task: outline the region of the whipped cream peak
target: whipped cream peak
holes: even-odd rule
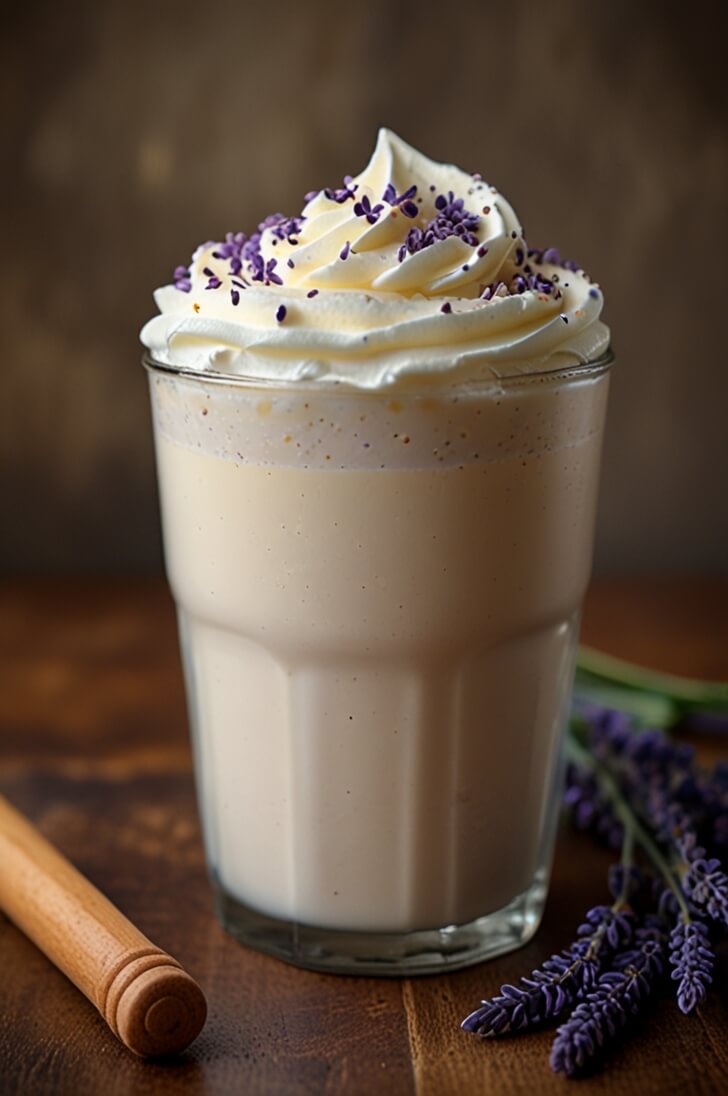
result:
[[[411,378],[447,382],[549,368],[596,358],[608,347],[608,330],[600,321],[602,293],[575,263],[561,261],[558,251],[528,248],[516,212],[496,188],[450,164],[434,163],[387,129],[381,129],[371,161],[357,177],[345,176],[342,186],[309,193],[299,215],[271,214],[252,233],[230,232],[223,241],[205,243],[196,250],[189,265],[174,270],[175,283],[154,293],[160,314],[146,324],[140,337],[156,359],[177,366],[243,375],[264,380],[322,379],[367,388],[405,384]]]

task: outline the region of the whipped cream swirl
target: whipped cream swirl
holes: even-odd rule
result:
[[[387,129],[381,129],[371,161],[359,176],[346,178],[342,187],[308,194],[301,215],[287,218],[279,214],[268,217],[249,238],[242,231],[198,247],[189,266],[175,270],[176,284],[157,289],[154,297],[160,313],[146,324],[140,336],[156,360],[179,367],[241,375],[268,381],[323,380],[367,388],[404,385],[409,381],[453,382],[561,367],[596,359],[608,348],[609,330],[599,321],[603,300],[600,290],[576,264],[562,261],[557,251],[528,249],[520,223],[508,200],[478,176],[429,160]]]

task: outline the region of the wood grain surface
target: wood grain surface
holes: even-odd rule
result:
[[[165,1065],[137,1060],[114,1040],[95,1009],[12,924],[0,918],[0,1093],[80,1096],[177,1093],[332,1094],[447,1096],[451,1093],[556,1093],[573,1083],[581,1093],[723,1093],[728,1087],[728,963],[721,953],[716,991],[698,1016],[683,1019],[672,1002],[661,1002],[603,1072],[574,1083],[549,1073],[549,1033],[485,1043],[458,1031],[459,1020],[479,1001],[568,942],[586,907],[603,899],[609,854],[594,849],[589,840],[564,831],[560,838],[551,893],[542,929],[526,949],[453,975],[399,981],[337,977],[302,971],[243,948],[226,935],[213,918],[196,815],[173,608],[162,581],[31,581],[0,585],[0,789],[148,936],[176,957],[204,987],[210,1011],[204,1032],[184,1055]],[[591,590],[585,613],[584,638],[596,646],[670,670],[706,677],[728,678],[728,584],[715,581],[681,582],[603,582]],[[716,757],[721,743],[704,738],[699,745],[706,757]]]

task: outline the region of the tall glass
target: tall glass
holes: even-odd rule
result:
[[[423,383],[400,394],[307,382],[278,384],[172,369],[145,358],[150,380],[168,576],[177,605],[201,815],[218,917],[242,942],[302,966],[349,973],[409,974],[462,967],[522,945],[537,929],[546,896],[560,789],[560,740],[567,716],[580,609],[589,576],[610,356],[586,366],[450,386]]]

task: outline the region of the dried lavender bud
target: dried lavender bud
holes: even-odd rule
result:
[[[481,1006],[468,1016],[461,1024],[462,1029],[487,1037],[527,1030],[557,1017],[578,998],[594,987],[601,964],[614,949],[626,946],[632,938],[633,926],[631,914],[613,907],[600,906],[588,911],[584,924],[577,930],[578,940],[560,954],[554,955],[528,977],[521,977],[519,986],[503,985],[499,995],[481,1002]]]
[[[620,908],[615,908],[622,898],[621,893],[617,895],[618,903],[611,907],[603,905],[595,907],[587,912],[585,922],[578,929],[576,934],[580,937],[589,937],[591,942],[599,932],[603,934],[610,949],[614,952],[625,947],[631,942],[634,931],[634,920],[631,912]]]
[[[355,192],[358,188],[358,184],[353,184],[353,179],[349,176],[344,177],[344,184],[342,188],[324,188],[323,192],[326,198],[340,204],[342,204],[348,200],[354,198]]]
[[[393,207],[398,207],[408,218],[416,218],[419,212],[417,205],[413,200],[417,192],[417,185],[412,185],[400,194],[398,195],[392,182],[388,183],[382,196],[382,201],[385,201]]]
[[[480,220],[479,216],[465,209],[463,198],[455,198],[452,191],[446,195],[440,194],[435,198],[436,216],[423,228],[414,225],[407,235],[405,245],[406,252],[413,254],[428,247],[441,240],[458,235],[468,246],[477,247],[479,241],[476,233]]]
[[[190,292],[192,287],[191,282],[191,271],[188,266],[178,265],[173,272],[174,287],[183,292]]]
[[[698,887],[698,894],[707,893],[699,883],[700,869],[691,875],[690,868],[695,861],[704,861],[707,855],[701,839],[713,840],[725,830],[728,838],[728,768],[725,774],[719,770],[708,783],[695,768],[692,747],[670,743],[660,731],[637,733],[629,728],[629,720],[620,713],[604,711],[586,714],[593,751],[609,768],[634,811],[647,823],[659,842],[672,848],[673,858],[687,867],[685,894],[690,898],[692,888]],[[714,892],[711,902],[712,916],[724,921],[728,916],[728,885],[717,879],[708,885]],[[693,898],[697,905],[705,905],[705,901]]]
[[[657,927],[637,929],[637,947],[614,958],[614,969],[600,976],[595,990],[579,1003],[568,1021],[559,1027],[552,1048],[550,1062],[553,1070],[571,1076],[584,1067],[626,1024],[631,1014],[636,1014],[653,989],[663,970],[664,937]]]
[[[590,832],[609,847],[615,849],[620,848],[623,840],[623,827],[615,817],[611,807],[601,795],[595,776],[571,762],[567,767],[566,786],[564,802],[570,811],[573,823],[578,830]]]
[[[710,945],[707,926],[701,922],[680,920],[675,926],[670,934],[669,941],[670,952],[669,959],[672,970],[671,978],[679,983],[677,989],[677,1002],[681,1011],[686,1015],[707,998],[707,987],[712,981],[712,973],[715,957]]]
[[[610,866],[608,870],[608,885],[609,893],[616,899],[624,898],[634,905],[634,899],[641,896],[646,887],[645,877],[638,867],[631,865],[627,868],[621,862]]]
[[[728,853],[728,761],[719,761],[702,787],[703,801],[705,805],[708,830],[706,841],[715,847],[716,851]]]
[[[693,861],[683,878],[682,885],[684,891],[697,907],[706,911],[709,917],[728,926],[728,877],[721,869],[721,862],[715,858],[706,860],[701,858]]]
[[[361,217],[365,217],[369,224],[375,224],[379,218],[380,214],[384,207],[380,202],[372,207],[370,200],[365,194],[359,201],[355,203],[353,209],[355,216]]]

